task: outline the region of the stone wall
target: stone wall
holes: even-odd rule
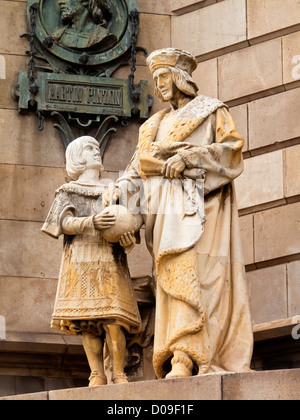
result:
[[[204,1],[179,0],[170,2],[172,15],[171,30],[171,45],[179,48],[188,49],[198,57],[199,65],[196,74],[201,93],[218,97],[229,105],[239,130],[246,140],[244,149],[245,171],[235,183],[237,193],[251,307],[256,340],[277,337],[277,342],[273,344],[274,352],[282,355],[282,366],[291,366],[283,355],[283,348],[292,346],[291,339],[279,345],[279,337],[290,334],[290,329],[280,327],[292,325],[300,311],[300,174],[299,170],[300,138],[299,112],[300,104],[300,3],[295,0],[242,0]],[[254,357],[254,366],[258,368],[265,364]],[[299,367],[299,351],[294,360]],[[256,352],[260,353],[260,342]]]
[[[259,324],[292,317],[300,313],[299,289],[300,285],[300,226],[299,222],[300,208],[299,146],[300,68],[300,4],[295,0],[226,0],[219,2],[197,1],[182,1],[171,2],[174,15],[171,20],[172,45],[191,50],[200,60],[197,76],[202,93],[216,95],[229,105],[238,127],[246,140],[244,152],[246,170],[236,183],[245,253],[246,268],[254,323]]]
[[[299,168],[300,144],[299,110],[300,104],[300,6],[297,0],[140,0],[141,24],[138,45],[151,50],[171,46],[188,50],[196,55],[199,63],[195,76],[201,93],[222,99],[229,105],[239,130],[245,138],[245,172],[236,182],[248,283],[254,324],[259,331],[267,331],[271,322],[287,326],[293,323],[289,320],[300,313],[300,176]],[[86,381],[87,367],[82,361],[83,353],[78,340],[51,332],[49,326],[55,295],[61,255],[62,240],[55,241],[42,234],[40,229],[49,209],[55,189],[67,180],[64,168],[64,150],[60,139],[51,122],[46,120],[44,132],[37,132],[37,121],[34,115],[18,115],[16,102],[11,98],[11,89],[19,71],[26,69],[28,42],[18,34],[26,32],[26,1],[0,0],[1,31],[0,44],[0,151],[0,187],[2,196],[0,202],[0,315],[6,318],[6,341],[0,341],[0,395],[47,390],[61,387],[81,385]],[[126,166],[135,150],[140,123],[134,120],[127,128],[120,127],[109,143],[104,160],[106,175],[115,179]],[[130,257],[131,274],[134,278],[151,274],[151,261],[143,243]],[[149,80],[151,92],[154,86],[143,55],[139,52],[136,78]],[[122,67],[113,76],[128,78],[130,68]],[[164,107],[156,99],[152,113]],[[152,363],[148,355],[148,366]],[[151,375],[149,366],[146,371]]]

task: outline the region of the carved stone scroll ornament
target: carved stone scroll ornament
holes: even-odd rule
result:
[[[117,131],[115,127],[110,127],[109,129],[110,124],[117,123],[118,119],[116,116],[111,116],[104,119],[100,125],[94,138],[99,142],[101,156],[103,156],[105,151],[106,147],[111,135]],[[61,113],[54,112],[50,115],[58,121],[53,125],[58,131],[66,149],[71,142],[75,140],[75,137],[68,123]]]

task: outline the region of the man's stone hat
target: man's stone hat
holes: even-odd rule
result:
[[[167,66],[175,67],[187,72],[190,75],[192,75],[193,71],[197,68],[198,64],[195,57],[190,53],[179,49],[171,48],[157,50],[151,53],[147,59],[147,64],[153,74],[156,69]]]

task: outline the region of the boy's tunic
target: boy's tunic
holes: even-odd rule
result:
[[[140,329],[141,320],[129,272],[125,252],[120,245],[107,242],[101,235],[101,231],[94,229],[93,217],[102,212],[102,194],[105,187],[100,185],[89,185],[72,182],[61,187],[56,193],[56,197],[42,230],[44,232],[55,238],[64,233],[64,248],[52,323],[53,328],[62,330],[67,333],[75,334],[85,330],[101,335],[103,323],[115,323],[122,326],[130,333],[137,333]]]

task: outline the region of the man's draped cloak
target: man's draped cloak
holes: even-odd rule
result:
[[[242,372],[249,371],[253,348],[253,333],[246,284],[243,254],[240,236],[238,213],[233,180],[243,172],[242,148],[244,144],[225,105],[216,99],[199,96],[179,110],[170,109],[158,112],[141,127],[138,148],[124,175],[118,182],[121,191],[134,191],[143,178],[143,195],[140,203],[146,227],[146,239],[149,251],[153,254],[156,285],[156,317],[154,351],[154,367],[158,378],[163,378],[170,370],[170,359],[176,350],[186,352],[193,361],[198,374],[222,371]],[[195,178],[196,171],[205,172],[203,209],[201,205],[201,192],[197,186],[198,207],[196,212],[187,212],[181,198],[186,195],[181,182],[167,180],[161,176],[162,166],[171,156],[180,155],[186,166],[185,177]],[[170,214],[170,208],[176,208],[176,214]],[[206,219],[204,224],[204,210]]]

